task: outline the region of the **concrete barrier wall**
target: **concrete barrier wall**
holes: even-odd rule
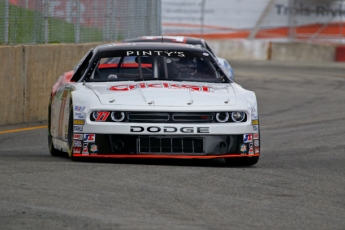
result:
[[[6,46],[0,46],[0,61],[1,65],[0,78],[0,91],[2,95],[0,98],[0,125],[17,124],[21,123],[43,121],[47,120],[47,110],[51,88],[60,75],[64,72],[71,70],[85,54],[89,49],[102,43],[95,43],[91,44],[74,44],[40,45]],[[321,45],[298,43],[286,43],[272,42],[256,40],[252,41],[246,40],[207,40],[209,44],[219,56],[229,60],[265,60],[311,62],[333,62],[335,59],[335,53],[336,47],[332,45]]]
[[[43,121],[47,120],[49,97],[51,88],[60,75],[64,72],[71,70],[85,54],[89,49],[99,44],[99,43],[87,44],[41,45],[7,46],[0,46],[0,61],[1,65],[0,78],[0,89],[2,93],[2,97],[0,97],[0,125],[14,124],[30,122]]]
[[[269,41],[255,40],[252,41],[248,40],[226,40],[207,40],[207,42],[211,47],[214,52],[220,57],[230,60],[234,59],[235,60],[267,60],[270,43]]]
[[[327,62],[331,62],[335,61],[336,51],[336,45],[324,44],[319,44],[297,43],[292,43],[272,42],[271,45],[270,55],[269,59],[277,61],[306,62],[322,63]]]
[[[25,80],[26,82],[24,64],[25,61],[22,47],[18,46],[13,47],[9,46],[0,46],[0,63],[1,67],[0,74],[0,90],[1,94],[0,99],[0,125],[9,124],[20,123],[24,122],[25,98]]]
[[[207,42],[218,56],[230,60],[266,60],[300,62],[314,62],[318,63],[327,62],[334,62],[335,60],[337,45],[323,44],[294,43],[282,42],[272,42],[265,40],[207,40]]]

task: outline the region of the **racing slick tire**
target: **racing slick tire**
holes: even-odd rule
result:
[[[61,156],[62,154],[62,152],[56,149],[54,146],[51,133],[51,99],[50,99],[48,111],[48,147],[49,151],[52,156]]]
[[[225,161],[227,165],[232,166],[251,166],[256,164],[259,160],[259,156],[254,156],[256,157],[252,157],[234,158],[225,158]]]
[[[68,148],[68,156],[71,160],[75,161],[76,159],[77,158],[73,157],[73,137],[74,133],[73,128],[73,105],[71,100],[70,105],[69,113],[68,130],[67,138]]]
[[[52,156],[61,156],[62,154],[62,152],[56,149],[53,144],[52,137],[49,133],[48,136],[48,145],[49,151]]]

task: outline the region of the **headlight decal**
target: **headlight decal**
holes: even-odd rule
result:
[[[115,111],[111,112],[111,119],[116,122],[120,122],[124,120],[125,118],[126,117],[124,112],[120,112]]]
[[[229,119],[229,113],[225,112],[219,112],[221,113],[216,113],[216,120],[219,122],[227,122]]]
[[[105,111],[94,111],[92,114],[95,121],[106,121],[110,113],[111,112]]]
[[[231,117],[234,122],[240,122],[244,121],[245,117],[245,113],[244,112],[234,111],[233,113],[232,111]]]

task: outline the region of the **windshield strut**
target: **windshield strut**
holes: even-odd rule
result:
[[[141,65],[141,56],[138,56],[138,61],[139,73],[140,79],[143,79],[143,77]]]

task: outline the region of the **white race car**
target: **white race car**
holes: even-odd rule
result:
[[[48,127],[48,142],[51,155],[55,156],[65,152],[74,160],[84,158],[197,158],[201,159],[224,158],[228,164],[253,165],[258,162],[260,153],[258,109],[255,93],[244,89],[239,85],[231,81],[222,69],[214,56],[201,47],[174,43],[119,43],[98,46],[90,50],[73,70],[62,74],[52,89],[49,106]]]

